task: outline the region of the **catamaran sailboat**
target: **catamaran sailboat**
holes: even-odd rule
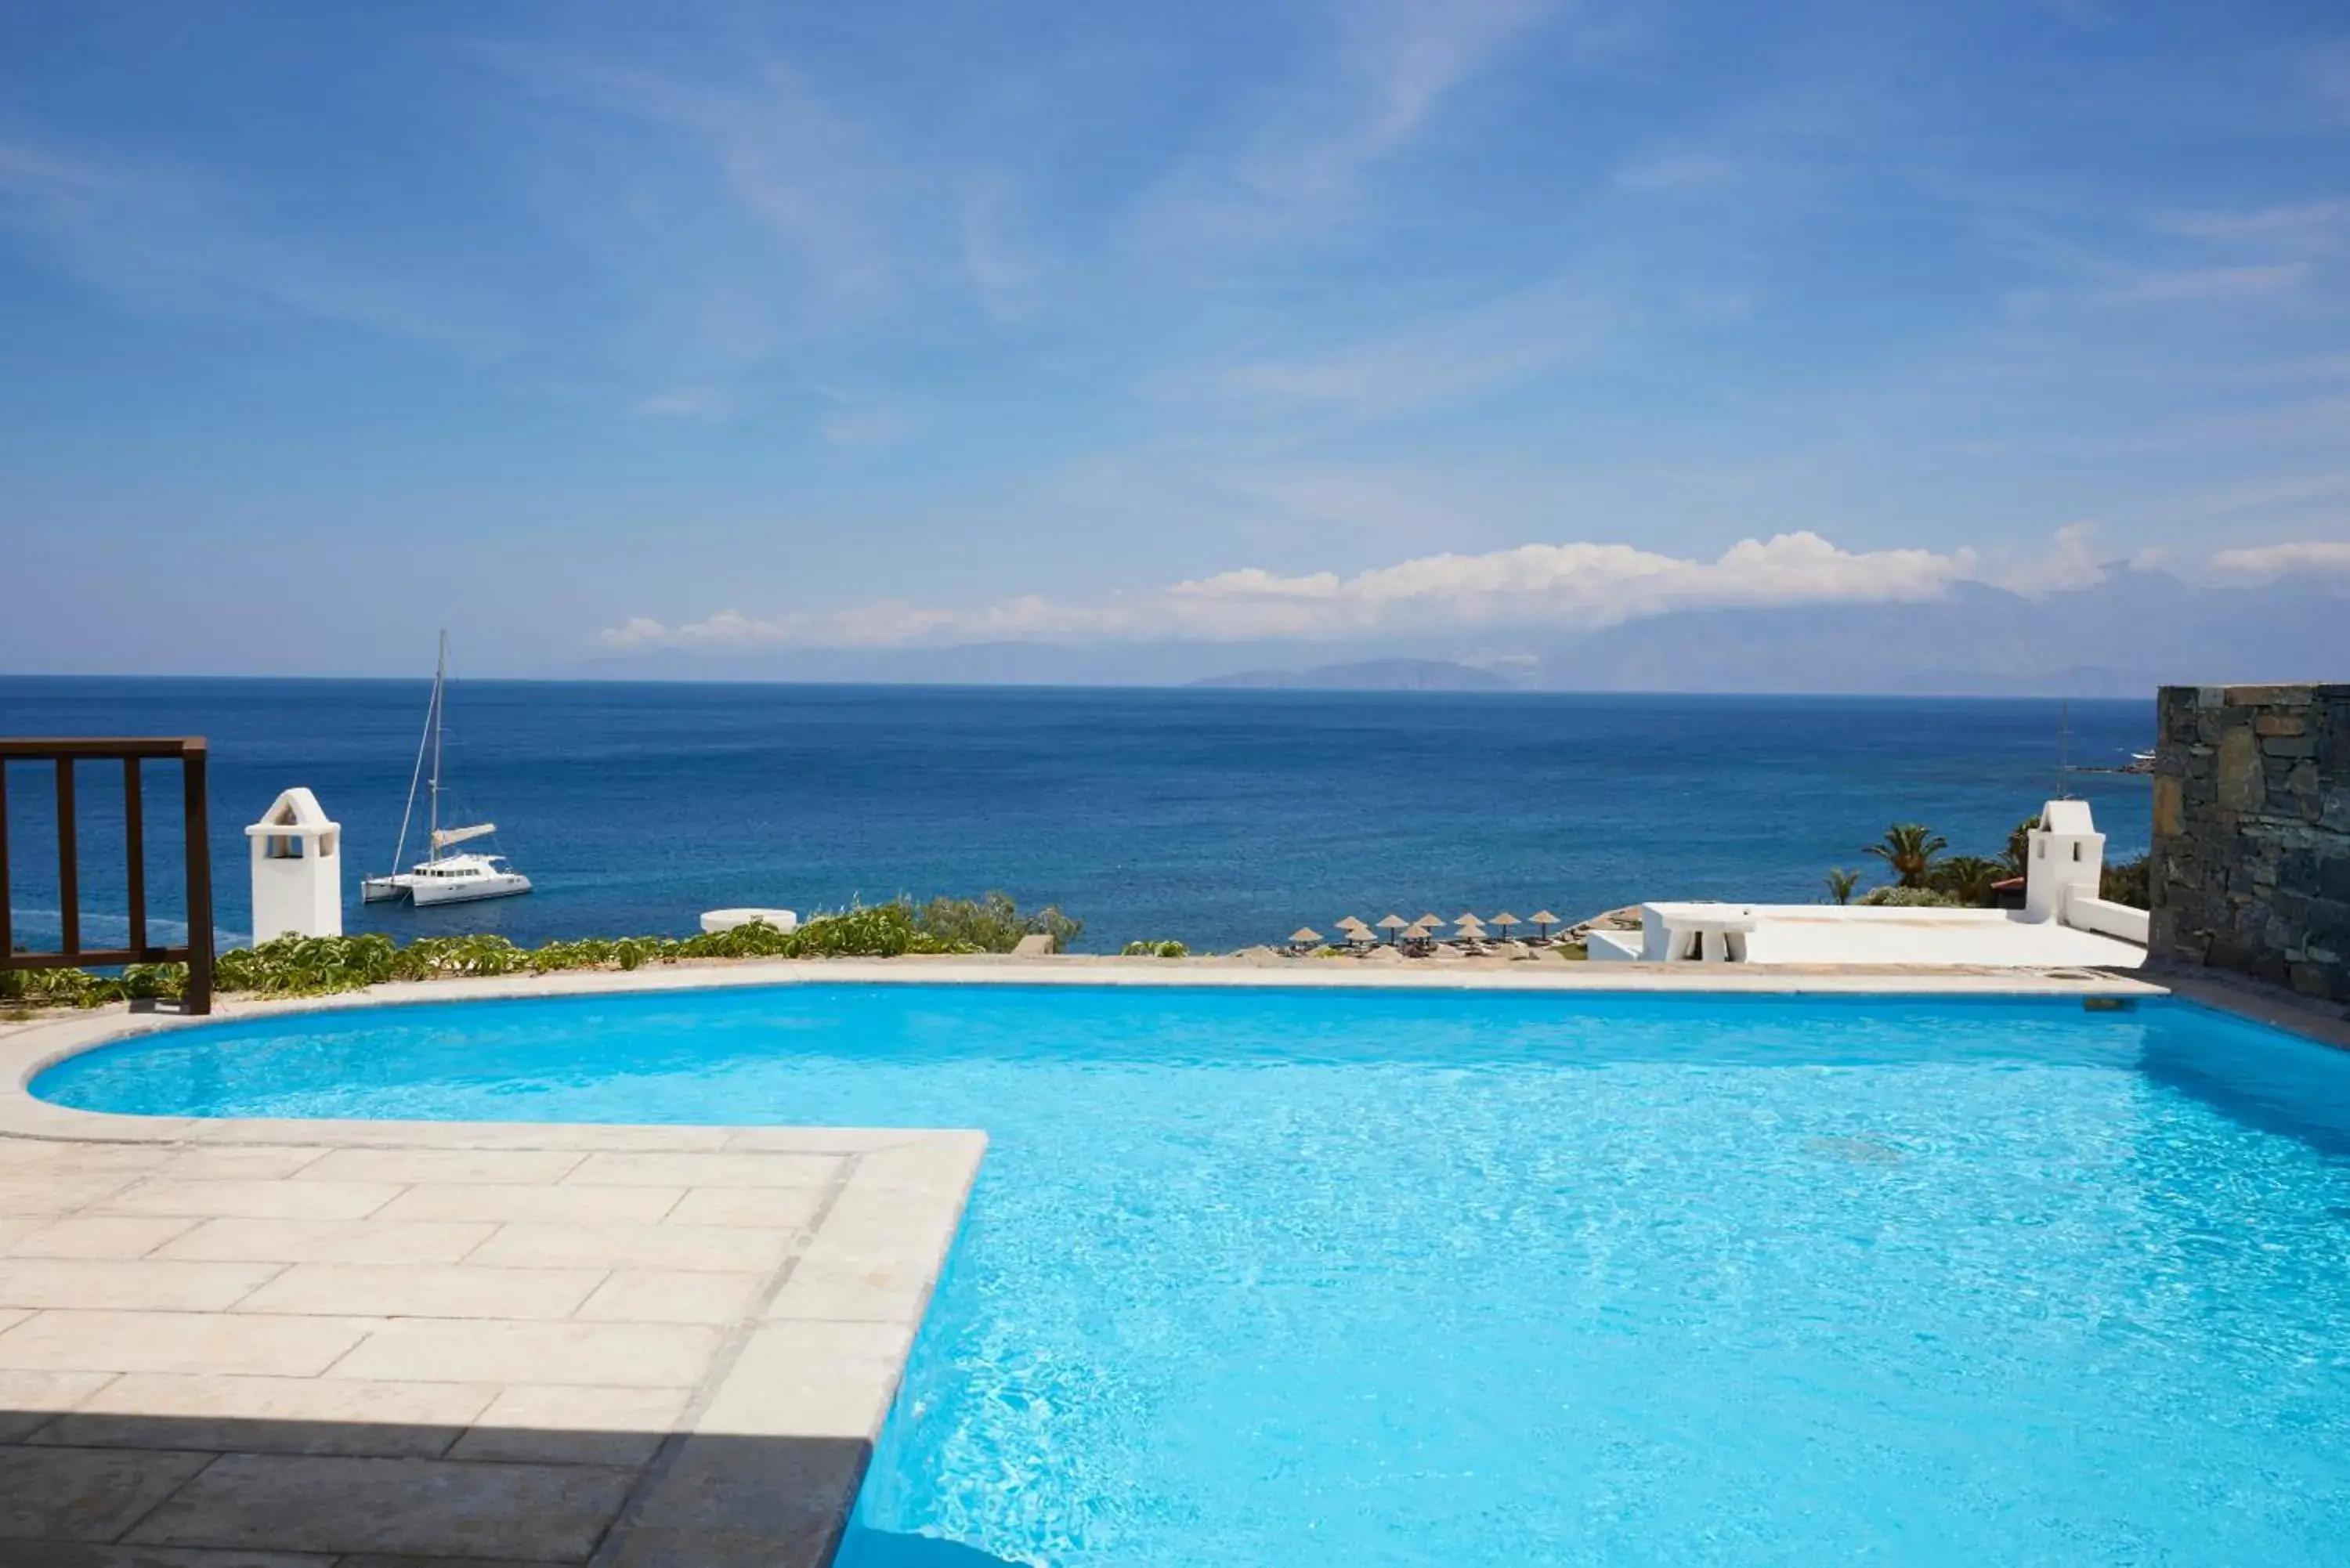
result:
[[[503,856],[477,853],[447,854],[453,846],[494,834],[496,825],[486,822],[446,828],[439,826],[443,768],[442,737],[446,673],[447,636],[440,635],[438,662],[394,863],[395,868],[403,857],[420,782],[423,781],[427,753],[432,762],[428,798],[428,858],[406,871],[363,879],[363,900],[370,902],[408,898],[420,907],[517,895],[531,891],[531,880],[508,867]]]

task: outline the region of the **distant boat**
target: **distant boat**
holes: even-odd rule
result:
[[[452,846],[494,834],[496,824],[488,822],[443,828],[439,825],[442,779],[442,729],[446,681],[447,639],[445,630],[440,634],[438,656],[425,727],[411,776],[411,786],[393,862],[396,868],[401,861],[428,752],[432,761],[428,801],[428,858],[405,871],[363,880],[363,901],[373,902],[407,898],[421,907],[520,895],[532,890],[530,879],[507,867],[504,856],[476,853],[445,854]]]
[[[2134,763],[2151,765],[2157,759],[2157,752],[2150,751],[2137,751],[2131,753],[2131,759]]]

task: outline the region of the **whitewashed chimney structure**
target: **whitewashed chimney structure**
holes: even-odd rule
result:
[[[2029,832],[2024,917],[2030,922],[2068,922],[2068,912],[2078,900],[2096,900],[2100,895],[2105,836],[2095,830],[2087,802],[2064,798],[2045,803],[2039,826]]]
[[[283,791],[260,821],[245,828],[251,846],[253,933],[256,943],[282,936],[338,936],[342,935],[341,825],[328,819],[311,790],[298,786]]]

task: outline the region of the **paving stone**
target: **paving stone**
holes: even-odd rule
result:
[[[402,1189],[393,1184],[253,1179],[145,1182],[112,1196],[100,1205],[101,1212],[265,1219],[352,1220],[366,1216],[396,1198]]]
[[[57,1222],[54,1217],[43,1215],[0,1215],[0,1256],[14,1250],[14,1246],[21,1238],[36,1233]]]
[[[58,1215],[75,1211],[111,1195],[138,1179],[134,1175],[124,1173],[73,1174],[38,1172],[0,1178],[0,1216],[37,1215]]]
[[[610,1273],[578,1309],[576,1315],[583,1321],[606,1321],[726,1324],[740,1321],[750,1310],[765,1275],[663,1271],[620,1271]]]
[[[781,1188],[753,1189],[699,1188],[689,1190],[665,1218],[667,1223],[799,1230],[812,1224],[824,1205],[826,1189]]]
[[[0,1447],[0,1540],[107,1542],[114,1539],[213,1461],[210,1454]]]
[[[334,1367],[332,1376],[413,1381],[454,1381],[550,1385],[691,1387],[704,1376],[722,1341],[717,1330],[698,1325],[576,1323],[519,1323],[397,1318],[384,1324]]]
[[[568,1185],[669,1185],[735,1188],[787,1187],[823,1188],[838,1173],[842,1160],[831,1156],[777,1153],[648,1153],[606,1152],[589,1155],[566,1179]]]
[[[74,1308],[204,1312],[222,1310],[241,1300],[281,1270],[276,1263],[129,1261],[80,1258],[13,1258],[0,1261],[0,1305],[30,1308]]]
[[[323,1314],[503,1319],[558,1319],[569,1316],[585,1303],[607,1276],[599,1270],[515,1269],[468,1265],[371,1265],[317,1263],[293,1265],[236,1304],[239,1311]]]
[[[155,1256],[194,1260],[396,1264],[452,1263],[467,1255],[495,1233],[494,1224],[392,1222],[384,1220],[333,1220],[224,1219],[209,1220],[158,1249]]]
[[[810,1519],[785,1532],[768,1530],[743,1532],[723,1532],[700,1529],[639,1528],[629,1531],[619,1543],[608,1568],[827,1568],[834,1562],[837,1531],[828,1521]]]
[[[697,1435],[870,1441],[877,1436],[894,1396],[912,1331],[903,1324],[795,1321],[765,1324],[753,1334],[696,1423]]]
[[[798,1232],[739,1227],[511,1224],[469,1256],[468,1262],[512,1267],[647,1268],[724,1272],[765,1272],[775,1268],[798,1242]]]
[[[655,1222],[669,1215],[685,1194],[683,1187],[536,1187],[515,1185],[419,1185],[396,1199],[374,1218],[383,1220],[482,1221],[608,1224]]]
[[[296,1553],[262,1551],[112,1545],[74,1544],[50,1541],[39,1543],[38,1568],[341,1568],[347,1562],[328,1554]],[[0,1568],[16,1568],[4,1542],[0,1543]],[[444,1560],[433,1568],[463,1568]]]
[[[675,1427],[691,1395],[685,1389],[521,1386],[504,1389],[449,1452],[450,1458],[483,1460],[639,1465],[649,1461]]]
[[[265,1547],[318,1552],[367,1552],[578,1561],[588,1555],[625,1500],[635,1472],[623,1469],[515,1464],[472,1464],[433,1459],[368,1459],[229,1454],[221,1458],[138,1526],[131,1539],[159,1544]]]
[[[0,1371],[0,1442],[16,1441],[50,1422],[56,1415],[73,1408],[112,1381],[114,1374],[100,1372]]]
[[[369,1323],[333,1318],[150,1312],[47,1310],[0,1334],[0,1368],[29,1370],[139,1371],[316,1376],[349,1352],[368,1334]]]
[[[420,1183],[548,1184],[557,1182],[586,1158],[577,1151],[545,1150],[407,1149],[336,1149],[302,1172],[303,1179],[416,1184]]]
[[[129,1447],[322,1454],[432,1457],[444,1451],[500,1391],[493,1384],[407,1383],[324,1378],[132,1374],[122,1376],[40,1432],[37,1442],[80,1447]]]
[[[18,1257],[138,1259],[201,1222],[191,1217],[154,1217],[77,1215],[45,1223],[9,1241],[5,1251]]]
[[[328,1147],[316,1144],[267,1147],[234,1147],[186,1148],[172,1151],[146,1172],[151,1179],[175,1180],[280,1180],[307,1170],[329,1153]]]
[[[708,1437],[697,1434],[687,1438],[674,1463],[654,1480],[633,1522],[634,1529],[676,1542],[684,1532],[720,1537],[765,1537],[773,1552],[787,1561],[816,1536],[829,1544],[847,1513],[864,1473],[869,1450],[862,1442],[789,1438]]]

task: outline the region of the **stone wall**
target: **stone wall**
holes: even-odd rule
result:
[[[2150,958],[2155,963],[2226,969],[2336,1002],[2350,1002],[2350,684],[2163,689],[2158,699],[2159,738],[2153,789]]]

